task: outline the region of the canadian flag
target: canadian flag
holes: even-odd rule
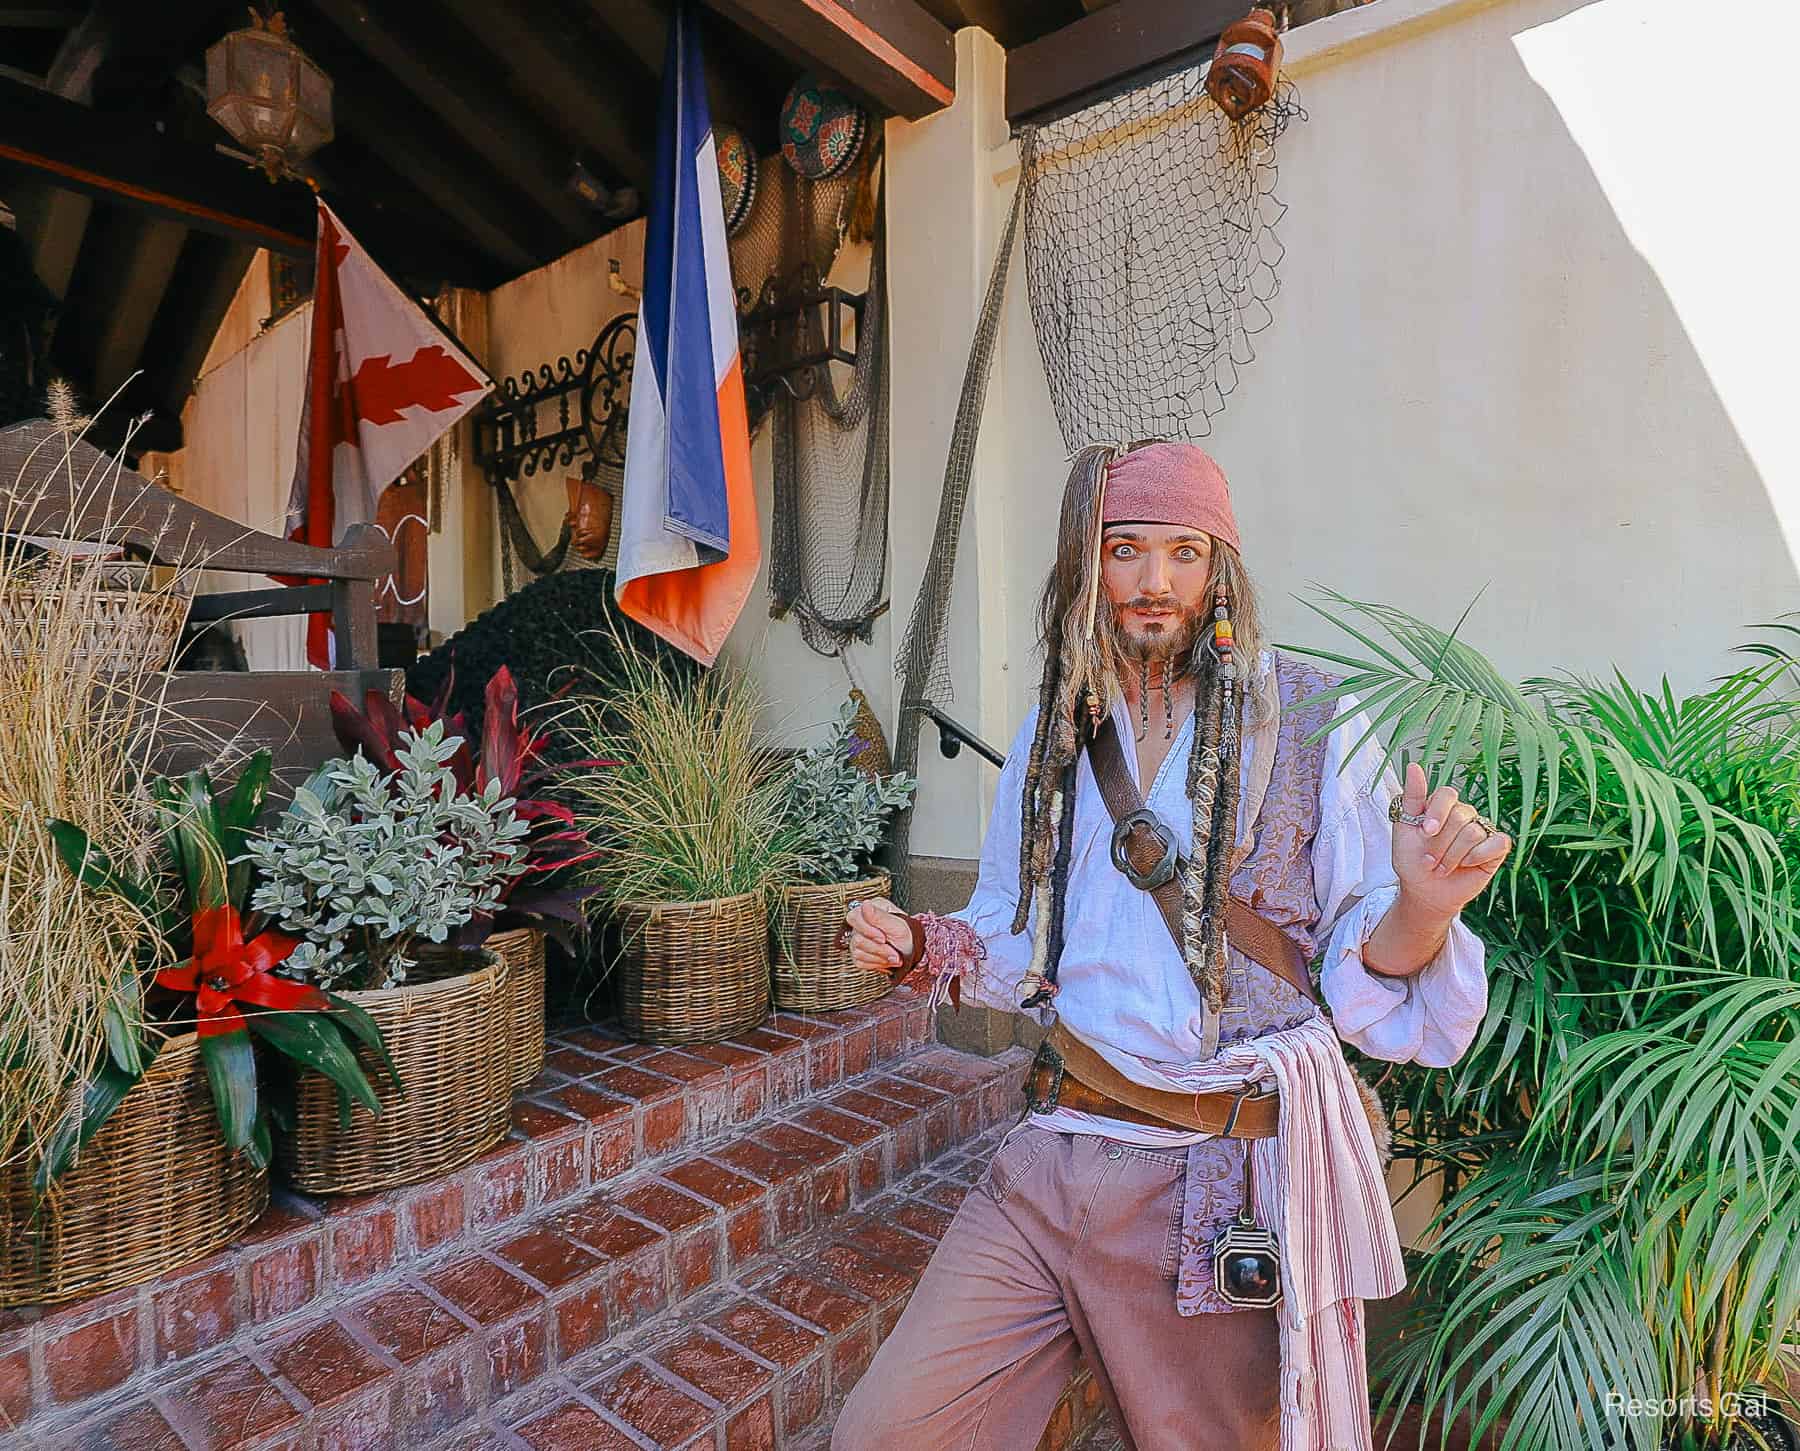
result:
[[[318,209],[315,287],[304,404],[287,523],[290,539],[327,548],[340,542],[351,525],[375,521],[380,492],[493,389],[493,381],[373,261],[321,199]],[[319,669],[331,668],[330,616],[318,612],[308,620],[308,660]]]

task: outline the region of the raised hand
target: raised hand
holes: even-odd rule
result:
[[[1483,826],[1473,805],[1460,800],[1454,787],[1443,785],[1431,791],[1421,765],[1408,763],[1400,809],[1423,820],[1417,825],[1397,820],[1392,837],[1392,864],[1402,891],[1419,906],[1429,908],[1449,918],[1488,887],[1514,844],[1509,835]]]

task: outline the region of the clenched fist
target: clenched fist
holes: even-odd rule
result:
[[[863,969],[881,972],[891,977],[899,977],[910,967],[915,948],[915,929],[911,920],[886,898],[872,898],[858,903],[849,910],[846,917],[849,951],[853,962]]]

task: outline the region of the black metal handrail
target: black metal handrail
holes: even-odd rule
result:
[[[956,759],[965,743],[996,767],[1003,767],[1005,758],[1003,754],[987,743],[972,731],[944,713],[933,704],[926,702],[919,709],[938,727],[940,752],[947,759]]]

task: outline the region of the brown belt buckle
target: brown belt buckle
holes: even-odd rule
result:
[[[1062,1055],[1046,1039],[1040,1043],[1031,1071],[1027,1076],[1025,1084],[1026,1114],[1047,1112],[1057,1107],[1066,1069]],[[1051,1081],[1047,1098],[1040,1100],[1033,1095],[1033,1082],[1040,1067],[1050,1073]]]
[[[1247,1101],[1260,1102],[1277,1095],[1279,1090],[1275,1088],[1253,1090],[1250,1084],[1246,1084],[1234,1098],[1227,1120],[1220,1132],[1220,1137],[1231,1137],[1243,1105]]]

